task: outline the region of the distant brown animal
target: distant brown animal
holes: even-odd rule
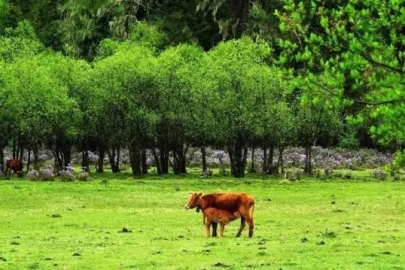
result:
[[[254,223],[253,216],[254,210],[254,206],[255,202],[253,197],[246,193],[215,193],[211,194],[193,193],[190,197],[188,201],[185,206],[186,209],[190,209],[195,208],[200,209],[204,212],[205,209],[212,207],[232,213],[240,212],[241,218],[241,224],[238,232],[236,236],[239,237],[245,227],[247,222],[249,226],[249,237],[253,236]],[[216,228],[214,226],[213,228],[215,233]],[[205,219],[204,215],[203,217],[204,221]]]
[[[21,160],[13,159],[8,159],[7,161],[6,159],[6,164],[5,175],[7,175],[12,172],[17,174],[18,177],[22,176],[22,174],[23,164]]]
[[[213,222],[216,222],[220,224],[220,237],[223,237],[225,226],[225,225],[241,216],[238,212],[232,213],[226,211],[211,207],[207,207],[203,212],[205,219],[205,226],[206,236],[209,237],[210,235],[210,228]]]

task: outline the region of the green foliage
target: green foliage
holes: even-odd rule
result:
[[[55,74],[49,64],[49,56],[45,53],[36,55],[26,59],[21,57],[15,59],[10,63],[5,63],[0,76],[2,83],[2,87],[0,87],[2,109],[0,114],[3,119],[2,123],[3,129],[2,136],[6,139],[14,138],[19,144],[32,145],[43,142],[51,138],[56,134],[62,134],[70,138],[74,138],[78,132],[78,125],[81,115],[76,102],[69,97],[66,84],[55,79]]]
[[[7,22],[8,12],[9,12],[8,8],[8,4],[6,0],[0,0],[0,34],[2,34],[2,32],[5,27]]]
[[[152,133],[157,120],[157,116],[151,108],[156,96],[155,77],[154,79],[155,58],[152,51],[147,48],[126,43],[118,46],[117,51],[112,55],[96,62],[94,66],[94,71],[92,74],[93,86],[97,96],[97,103],[95,110],[96,117],[95,122],[98,133],[104,137],[113,145],[117,145],[124,146],[134,136],[133,131],[135,129],[138,136],[146,136]]]
[[[170,48],[161,53],[157,59],[157,64],[160,68],[159,74],[156,74],[158,83],[157,83],[159,94],[159,102],[157,105],[157,109],[160,116],[159,127],[160,136],[166,135],[168,141],[172,144],[181,144],[197,139],[192,137],[202,138],[201,133],[205,134],[199,131],[200,127],[195,126],[195,114],[200,113],[197,111],[205,109],[199,104],[193,103],[194,87],[190,81],[190,76],[194,76],[191,72],[196,72],[196,66],[204,55],[200,47],[192,45],[178,45],[178,46]],[[199,123],[205,120],[199,119]],[[170,135],[165,132],[170,131]]]
[[[128,40],[133,42],[142,46],[148,47],[152,49],[161,50],[169,43],[167,36],[156,28],[156,27],[152,25],[148,25],[147,23],[138,23],[133,25],[133,27],[129,35]]]
[[[264,73],[271,72],[264,64],[268,58],[270,53],[270,49],[265,43],[255,43],[247,37],[239,40],[220,43],[220,44],[208,53],[200,72],[203,81],[201,85],[211,95],[213,100],[207,105],[207,109],[210,109],[216,112],[216,122],[219,123],[217,135],[221,134],[222,137],[217,136],[219,141],[232,143],[238,136],[242,136],[245,143],[256,127],[258,116],[264,111],[254,110],[256,104],[261,102],[262,95],[266,93],[265,87],[271,88],[273,85],[264,80],[259,81],[260,87],[254,85],[256,77],[252,76],[258,70]],[[264,109],[265,105],[260,108]],[[272,92],[268,92],[270,96]]]
[[[43,45],[39,41],[36,36],[32,27],[28,21],[21,21],[16,28],[6,28],[4,35],[0,36],[0,60],[7,62],[13,62],[16,58],[25,57],[31,57],[42,51],[43,51]]]
[[[403,92],[404,55],[405,42],[402,31],[405,17],[401,1],[393,1],[382,7],[380,1],[349,1],[341,4],[322,2],[286,1],[284,6],[285,12],[277,12],[281,21],[280,28],[285,35],[280,44],[283,49],[280,58],[280,63],[287,64],[297,69],[304,79],[305,84],[317,85],[323,89],[325,93],[333,94],[335,98],[327,100],[338,102],[342,99],[350,100],[344,103],[348,109],[346,115],[355,114],[361,112],[365,105],[381,105],[371,108],[372,116],[378,119],[378,125],[371,129],[372,134],[384,144],[403,141],[402,122],[398,119],[403,119]],[[317,76],[321,71],[327,80],[321,82],[317,81]]]
[[[59,28],[59,32],[64,51],[69,54],[76,57],[83,57],[92,61],[96,54],[96,49],[99,45],[100,41],[106,38],[112,38],[120,40],[127,38],[130,30],[130,25],[135,19],[136,12],[142,1],[135,0],[133,1],[102,0],[96,1],[83,1],[69,0],[59,7],[63,19],[58,22]]]
[[[25,20],[19,22],[18,23],[17,27],[13,28],[6,28],[4,31],[4,36],[7,37],[19,37],[17,38],[36,40],[37,38],[34,28],[29,21]]]

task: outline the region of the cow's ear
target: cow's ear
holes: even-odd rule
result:
[[[200,193],[199,192],[198,197],[201,197],[202,195],[202,193]]]

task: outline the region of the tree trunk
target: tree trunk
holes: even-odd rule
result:
[[[71,148],[70,144],[68,145],[63,145],[62,147],[62,151],[64,162],[64,166],[67,167],[65,166],[69,166],[67,165],[71,163]]]
[[[161,168],[161,174],[168,174],[169,172],[169,151],[167,148],[166,144],[164,143],[159,150],[159,160]]]
[[[12,159],[17,159],[17,144],[15,139],[13,139],[12,144]]]
[[[63,170],[63,161],[61,156],[59,152],[60,152],[58,147],[56,145],[55,150],[53,153],[54,155],[54,166],[57,173],[58,175],[59,173],[59,171]]]
[[[34,163],[34,168],[35,170],[39,170],[39,162],[38,164],[39,158],[39,152],[38,145],[36,142],[33,146]]]
[[[262,168],[262,172],[265,173],[267,172],[267,158],[268,160],[267,153],[267,147],[263,146],[262,148],[263,152],[263,159]]]
[[[185,174],[186,172],[186,154],[188,147],[189,146],[184,147],[182,144],[181,146],[176,147],[176,149],[172,151],[173,157],[173,162],[170,162],[170,163],[175,174]]]
[[[0,172],[4,172],[4,154],[3,147],[4,146],[0,145]]]
[[[283,157],[283,153],[285,149],[284,147],[280,147],[278,148],[279,150],[279,155],[277,165],[278,168],[281,168],[281,173],[284,173],[285,172],[284,167]]]
[[[237,23],[235,34],[235,39],[236,37],[238,39],[242,37],[245,32],[247,28],[248,21],[249,9],[250,1],[246,0],[239,0],[241,1],[236,1],[236,17],[235,19]]]
[[[107,149],[107,152],[111,168],[111,169],[113,173],[117,173],[120,172],[119,164],[119,160],[120,148],[118,147],[117,149],[113,148],[110,150],[111,149]]]
[[[141,166],[142,174],[147,174],[148,172],[147,156],[146,149],[143,148],[141,151]]]
[[[154,146],[152,149],[152,154],[155,160],[156,168],[157,168],[157,172],[160,176],[162,173],[162,166],[161,166],[159,157],[156,151],[155,147]]]
[[[269,153],[267,158],[266,173],[267,174],[274,175],[276,173],[276,169],[273,165],[274,153],[274,146],[270,146],[269,149]]]
[[[87,148],[82,151],[82,164],[81,162],[82,169],[86,170],[84,171],[89,171],[89,156]]]
[[[312,157],[312,148],[311,144],[307,144],[305,147],[305,153],[306,157],[305,162],[305,166],[304,173],[309,174],[313,173],[312,172],[312,161],[311,163]]]
[[[140,148],[139,140],[135,139],[133,139],[132,138],[131,143],[129,146],[129,154],[131,167],[132,171],[132,175],[137,176],[141,175],[142,174],[141,165],[141,146]]]
[[[207,167],[206,152],[205,146],[203,146],[199,149],[201,149],[202,157],[202,171],[205,172],[206,172],[208,168]]]
[[[228,152],[230,157],[231,167],[231,175],[237,178],[242,178],[245,176],[246,160],[247,153],[247,149],[246,147],[245,149],[240,141],[236,141],[233,145],[229,146],[228,147]]]
[[[100,144],[98,147],[99,156],[98,159],[96,168],[96,172],[99,173],[103,173],[104,171],[104,162],[105,152],[105,148],[103,144]]]
[[[251,159],[251,167],[249,172],[251,173],[255,173],[256,171],[254,159],[255,148],[252,148]]]
[[[29,146],[27,150],[28,152],[27,162],[26,169],[27,173],[29,170],[31,158],[31,147]]]
[[[23,159],[24,148],[22,143],[19,143],[19,152],[18,159],[22,161]]]

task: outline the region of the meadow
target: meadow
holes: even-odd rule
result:
[[[36,182],[14,178],[0,181],[0,269],[405,269],[405,182],[377,181],[365,178],[346,180],[335,179],[331,180],[304,179],[296,182],[286,182],[275,179],[263,179],[259,177],[248,177],[244,179],[235,179],[216,176],[206,179],[195,176],[164,177],[150,176],[140,179],[134,179],[129,174],[93,175],[89,182]],[[201,214],[183,208],[190,194],[195,191],[206,193],[220,191],[241,191],[250,193],[256,198],[255,215],[255,230],[253,238],[249,238],[247,227],[240,238],[235,237],[239,224],[239,219],[227,225],[224,238],[205,238]]]

